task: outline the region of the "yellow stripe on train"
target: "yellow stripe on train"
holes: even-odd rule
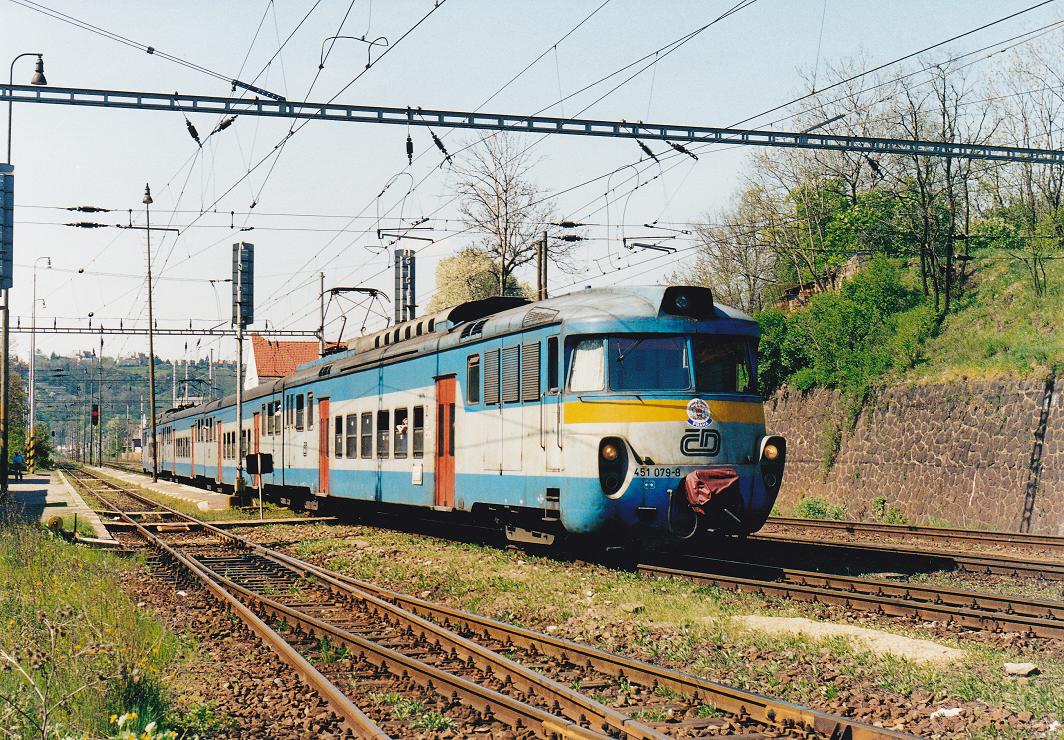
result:
[[[564,421],[571,424],[594,423],[671,422],[686,422],[688,417],[686,400],[636,399],[625,399],[594,402],[565,402],[564,407]],[[764,424],[764,413],[762,404],[758,402],[709,400],[711,418],[716,422],[727,423],[731,422]]]

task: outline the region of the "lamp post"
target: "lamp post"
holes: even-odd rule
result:
[[[152,481],[158,481],[158,457],[156,427],[156,405],[154,336],[153,309],[153,292],[152,288],[150,206],[153,202],[148,184],[146,183],[144,195],[142,201],[145,205],[147,242],[147,289],[149,356],[149,395],[151,439],[151,451]]]
[[[2,309],[0,309],[0,360],[0,496],[8,492],[8,482],[9,394],[9,289],[2,289]],[[37,60],[34,74],[30,81],[31,85],[46,85],[47,81],[44,74],[43,53],[21,53],[13,59],[9,69],[9,84],[13,84],[14,65],[21,57],[36,56]],[[9,99],[8,114],[7,149],[7,163],[11,165],[13,104],[13,100]]]
[[[31,312],[30,364],[29,369],[29,425],[28,436],[31,442],[31,446],[35,446],[36,417],[35,413],[36,409],[35,396],[36,381],[35,362],[35,338],[37,297],[36,299],[37,267],[42,260],[46,261],[46,269],[52,268],[50,256],[41,256],[34,261],[33,268],[32,294],[33,300]]]

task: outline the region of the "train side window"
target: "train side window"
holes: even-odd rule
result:
[[[406,458],[408,454],[409,440],[409,422],[408,410],[405,408],[395,409],[393,418],[394,428],[394,458]]]
[[[298,430],[303,430],[304,426],[305,409],[304,406],[305,398],[303,394],[299,394],[294,396],[294,406],[295,428]]]
[[[578,341],[573,353],[569,384],[570,391],[577,392],[602,390],[604,386],[605,364],[605,358],[604,347],[602,338],[589,338]]]
[[[483,397],[486,404],[499,404],[499,349],[488,351],[484,353],[484,390]]]
[[[448,432],[449,454],[452,458],[455,453],[455,404],[453,403],[448,404],[449,410],[449,428]]]
[[[358,414],[351,414],[346,417],[346,458],[357,458],[358,422]]]
[[[334,422],[334,457],[339,459],[344,457],[344,439],[343,416],[336,416]]]
[[[314,428],[314,397],[312,392],[307,392],[306,409],[306,428],[309,430]]]
[[[372,458],[372,446],[373,442],[372,431],[372,414],[368,412],[361,415],[361,458]]]
[[[521,349],[521,388],[523,401],[538,401],[540,396],[540,342],[522,344]]]
[[[467,373],[466,386],[467,404],[477,404],[480,400],[480,357],[478,353],[467,357]]]
[[[548,391],[556,391],[560,388],[559,379],[559,366],[558,337],[549,337],[547,341],[547,387]]]
[[[443,457],[444,453],[444,434],[446,411],[446,404],[437,404],[436,445],[436,457]]]
[[[505,347],[501,353],[501,378],[500,382],[502,399],[502,403],[515,403],[520,401],[520,346]]]
[[[413,412],[412,456],[415,458],[423,458],[424,449],[424,406],[415,406]]]
[[[264,437],[267,433],[268,421],[268,417],[266,411],[266,404],[261,404],[261,410],[260,417],[263,422],[260,426],[260,435]]]
[[[390,454],[390,434],[391,428],[389,420],[390,412],[387,410],[381,410],[377,412],[377,458],[387,458]]]

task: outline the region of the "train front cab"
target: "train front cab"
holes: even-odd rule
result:
[[[708,291],[687,288],[685,293],[667,289],[659,318],[625,322],[623,327],[578,326],[565,337],[567,377],[564,399],[565,455],[572,482],[562,509],[562,523],[569,532],[609,531],[618,527],[657,531],[684,538],[706,530],[718,533],[745,534],[761,528],[779,492],[786,455],[785,440],[765,433],[763,401],[756,391],[757,323],[713,306]],[[679,296],[688,296],[682,308],[675,305]],[[697,303],[705,295],[709,305]]]

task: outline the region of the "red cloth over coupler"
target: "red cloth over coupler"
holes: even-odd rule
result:
[[[702,507],[706,504],[715,496],[722,493],[739,480],[739,475],[736,470],[728,468],[715,468],[695,471],[687,475],[684,480],[684,486],[688,502],[693,510],[699,514],[705,513]]]

